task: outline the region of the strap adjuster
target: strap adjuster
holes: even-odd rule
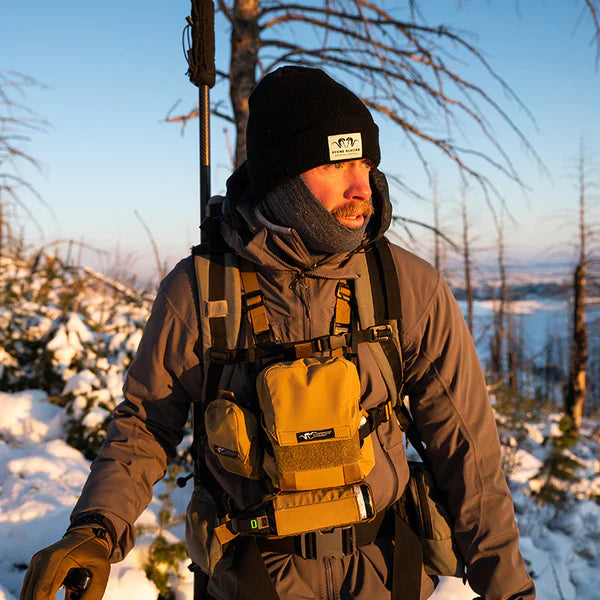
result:
[[[217,364],[230,364],[234,362],[236,357],[236,350],[232,350],[225,348],[220,348],[212,347],[209,351],[209,360]]]
[[[352,299],[352,291],[350,287],[343,281],[338,283],[336,287],[336,297],[340,299],[349,303]]]
[[[380,404],[373,408],[366,411],[366,414],[364,414],[365,420],[359,430],[359,434],[362,444],[362,441],[382,424],[389,421],[394,411],[394,406],[392,400],[388,400]]]
[[[242,304],[245,311],[249,311],[259,307],[264,306],[264,296],[260,290],[253,290],[247,292],[242,295]]]
[[[351,555],[356,549],[356,538],[354,526],[350,525],[345,527],[336,527],[329,531],[315,531],[309,532],[296,536],[296,553],[303,558],[308,559],[337,558],[342,558]]]
[[[377,325],[367,328],[368,336],[368,342],[379,342],[388,341],[393,335],[393,331],[391,325],[387,324],[383,325]]]

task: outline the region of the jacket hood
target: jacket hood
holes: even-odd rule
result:
[[[221,232],[229,245],[237,252],[250,260],[258,261],[250,247],[258,245],[274,252],[281,257],[281,253],[285,254],[284,260],[296,266],[305,267],[318,262],[319,265],[330,264],[340,265],[340,259],[349,255],[330,255],[320,256],[315,262],[315,256],[308,251],[295,230],[270,223],[265,219],[257,209],[258,203],[251,190],[246,164],[244,162],[230,177],[227,182],[227,194],[223,204],[223,213],[224,221]],[[366,239],[358,250],[366,248],[385,234],[391,223],[392,211],[387,180],[381,171],[373,169],[370,176],[374,211],[366,230]]]

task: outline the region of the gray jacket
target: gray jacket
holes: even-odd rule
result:
[[[470,587],[488,600],[533,599],[536,593],[518,548],[518,534],[511,497],[500,465],[500,444],[480,364],[470,334],[452,294],[440,275],[426,262],[396,245],[391,245],[400,286],[403,310],[400,335],[405,364],[405,393],[410,397],[410,408],[429,454],[437,483],[447,497],[457,540],[468,565]],[[197,296],[192,258],[183,259],[162,282],[135,359],[129,370],[124,386],[125,400],[116,410],[105,441],[72,516],[88,511],[102,512],[113,524],[119,538],[110,560],[119,562],[134,545],[134,522],[152,498],[152,485],[161,478],[181,439],[191,400],[201,395],[203,370],[195,350],[198,340]],[[357,254],[327,256],[317,260],[307,250],[295,231],[267,223],[249,196],[243,167],[231,179],[221,233],[232,250],[254,263],[274,334],[282,343],[328,335],[335,306],[335,291],[338,280],[361,277]],[[389,598],[391,552],[382,544],[369,544],[345,559],[330,559],[329,574],[339,589],[351,589],[353,598]],[[375,466],[366,479],[373,491],[377,510],[385,509],[401,496],[409,475],[401,431],[395,418],[379,426],[375,438]],[[326,598],[323,561],[269,553],[264,557],[281,599]],[[371,354],[360,344],[358,358],[363,408],[375,407],[387,398],[387,388]],[[208,456],[209,468],[239,509],[258,501],[264,490],[258,482],[226,473]],[[383,234],[389,225],[391,210],[384,178],[376,172],[372,181],[376,211],[368,230],[369,241]],[[230,389],[241,399],[256,394],[252,377],[240,363],[225,372]],[[212,577],[209,590],[215,597],[230,600],[237,597],[238,580],[224,568],[221,575]],[[434,588],[423,572],[422,598],[428,597]]]

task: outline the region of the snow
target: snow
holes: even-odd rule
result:
[[[27,300],[20,303],[18,320],[4,307],[0,308],[0,331],[10,332],[0,345],[0,380],[5,372],[17,382],[27,381],[15,361],[20,345],[9,346],[10,339],[18,342],[25,331],[30,341],[47,336],[46,349],[59,376],[54,397],[36,388],[0,395],[0,594],[0,600],[17,600],[28,560],[36,551],[57,541],[64,533],[72,509],[89,472],[89,459],[65,441],[71,420],[80,421],[88,433],[101,429],[111,408],[122,398],[122,378],[140,339],[149,304],[123,307],[96,293],[80,300],[77,312],[62,313],[51,300],[43,304]],[[600,507],[594,499],[600,497],[599,420],[584,419],[581,442],[569,452],[581,463],[580,480],[571,486],[572,497],[562,510],[537,504],[532,496],[544,485],[539,473],[550,448],[546,441],[559,433],[560,414],[550,412],[540,421],[522,422],[522,438],[509,437],[504,448],[508,474],[521,536],[521,551],[536,584],[540,600],[593,600],[600,597]],[[154,499],[135,524],[141,529],[136,546],[121,563],[113,565],[105,598],[112,600],[148,600],[158,597],[155,585],[146,578],[143,568],[158,525],[166,485],[163,481],[156,486]],[[511,303],[511,313],[520,319],[532,348],[540,348],[549,331],[563,326],[568,319],[564,302],[542,299],[526,299]],[[471,600],[477,595],[459,579],[443,578],[433,596],[433,600]],[[176,589],[177,600],[192,600],[192,576],[183,561]],[[475,304],[476,324],[481,330],[492,315],[492,302],[480,301]],[[191,490],[189,486],[172,492],[176,513],[183,514]],[[170,542],[183,539],[183,525],[180,521],[164,532]],[[480,340],[480,356],[484,356],[487,344]],[[23,293],[20,284],[16,284],[15,294]],[[102,352],[91,351],[101,345]],[[68,402],[63,407],[56,399]],[[25,274],[17,281],[27,281]]]
[[[88,474],[90,464],[81,453],[62,440],[64,432],[60,424],[63,411],[49,402],[45,394],[36,389],[12,394],[0,393],[0,530],[0,600],[17,600],[24,573],[24,567],[36,551],[59,540],[69,522],[69,515]],[[144,576],[143,565],[152,535],[141,535],[135,549],[122,562],[112,566],[110,580],[104,597],[113,600],[148,600],[157,596],[156,587]],[[154,501],[138,521],[138,525],[155,528],[160,504]],[[178,600],[187,600],[193,598],[192,575],[184,567],[182,571],[185,578],[179,588]],[[183,508],[186,491],[182,490],[178,500],[179,510]],[[177,531],[179,538],[183,532]]]
[[[80,452],[63,442],[62,409],[50,403],[44,393],[36,390],[0,395],[0,482],[2,489],[0,496],[0,538],[3,542],[0,548],[0,598],[16,600],[24,573],[23,567],[37,550],[52,543],[61,537],[68,522],[69,515],[87,475],[90,464]],[[513,469],[511,479],[521,532],[521,548],[529,569],[534,575],[539,598],[546,600],[561,599],[591,600],[598,597],[600,586],[600,512],[597,504],[590,500],[581,500],[568,511],[557,513],[534,505],[528,495],[530,478],[539,470],[540,459],[520,447],[516,456],[517,467]],[[145,576],[142,567],[152,536],[142,534],[135,548],[123,562],[113,565],[109,585],[105,597],[114,600],[151,599],[157,596],[156,588]],[[476,595],[458,579],[444,577],[432,598],[436,600],[471,600]],[[147,528],[156,527],[160,502],[154,501],[137,522]],[[192,600],[192,576],[182,567],[185,578],[177,587],[177,600]],[[528,425],[530,443],[537,446],[543,431],[553,426],[559,415],[552,415],[551,424]],[[178,510],[183,510],[189,490],[176,490]],[[597,473],[597,460],[591,455],[588,466],[590,474]],[[182,535],[182,528],[171,533],[175,539]],[[592,432],[596,423],[586,422],[585,427]]]

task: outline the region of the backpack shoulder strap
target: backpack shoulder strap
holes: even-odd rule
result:
[[[388,240],[384,237],[377,241],[371,251],[366,254],[367,268],[369,284],[361,283],[362,313],[361,312],[361,299],[357,288],[357,298],[361,322],[365,312],[365,318],[372,318],[374,323],[389,323],[395,335],[377,344],[369,344],[369,348],[373,354],[388,386],[400,427],[425,464],[429,463],[419,432],[403,397],[404,369],[402,351],[399,334],[402,316],[402,308],[399,279]],[[388,383],[392,371],[392,382]]]
[[[201,342],[201,354],[204,370],[203,398],[207,401],[216,396],[224,361],[213,360],[220,354],[227,355],[234,352],[237,346],[242,315],[242,294],[238,260],[234,252],[217,250],[208,243],[192,248],[198,295],[199,323]]]
[[[361,271],[361,276],[355,282],[355,294],[361,329],[372,327],[388,327],[393,335],[382,336],[378,343],[370,343],[368,346],[382,374],[394,406],[399,405],[398,399],[402,392],[403,382],[403,364],[399,333],[402,312],[398,277],[387,238],[381,238],[363,256],[366,263]]]

